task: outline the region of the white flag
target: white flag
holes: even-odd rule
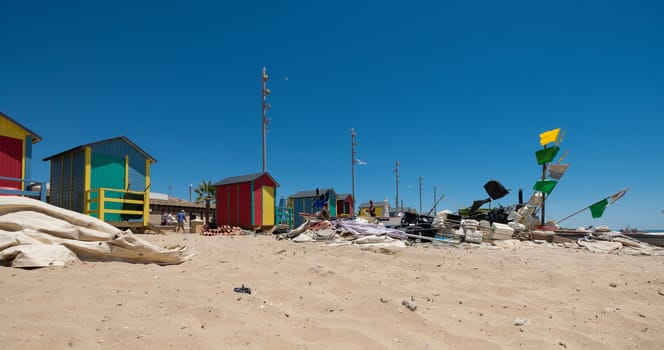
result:
[[[628,187],[610,196],[611,201],[611,205],[612,204],[619,199],[622,198],[629,189],[629,187]]]

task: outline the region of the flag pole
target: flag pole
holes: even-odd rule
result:
[[[542,208],[541,215],[541,226],[545,226],[545,207],[546,197],[547,197],[546,193],[542,192],[542,201],[541,210]],[[546,178],[546,164],[545,162],[542,166],[542,180],[543,182]],[[546,146],[543,147],[546,148]]]
[[[607,205],[611,205],[614,203],[624,195],[629,189],[629,187],[627,187],[611,195],[604,198],[599,201],[585,207],[567,216],[560,220],[556,221],[556,224],[560,224],[559,223],[568,219],[580,213],[598,203],[605,200],[611,199],[611,202]]]
[[[567,216],[560,220],[556,221],[556,224],[558,224],[586,210],[587,209],[589,209],[592,204],[591,204]]]

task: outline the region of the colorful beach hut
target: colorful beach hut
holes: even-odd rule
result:
[[[252,229],[256,227],[269,227],[275,225],[276,189],[279,185],[269,173],[265,172],[231,177],[226,178],[214,184],[216,188],[216,219],[218,225],[227,225],[241,227],[247,229]]]
[[[37,181],[31,179],[32,145],[40,141],[41,137],[4,113],[0,112],[0,195],[20,195],[36,197],[46,202],[46,187],[44,183]]]
[[[354,197],[350,194],[337,194],[336,204],[337,216],[342,216],[354,217]]]
[[[119,227],[130,227],[143,228],[149,226],[150,167],[156,160],[124,135],[75,147],[43,159],[50,162],[50,192],[49,203],[63,208],[94,216]],[[125,223],[132,222],[133,226]]]
[[[389,204],[387,200],[378,202],[374,201],[374,204],[376,217],[385,217],[389,216]],[[360,204],[359,209],[359,216],[369,216],[368,211],[370,207],[369,202],[365,202]]]
[[[296,227],[304,223],[305,219],[298,214],[302,213],[313,214],[321,209],[322,202],[328,201],[330,217],[337,217],[337,196],[335,190],[330,188],[326,188],[324,189],[319,189],[300,191],[289,197],[289,207],[293,208],[294,222],[294,226]]]

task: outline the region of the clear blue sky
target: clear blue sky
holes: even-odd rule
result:
[[[425,212],[433,206],[433,186],[446,196],[437,209],[459,209],[487,196],[482,185],[491,178],[499,181],[513,192],[492,205],[516,204],[519,187],[527,200],[542,172],[534,157],[541,132],[559,127],[567,131],[561,147],[571,165],[547,202],[547,217],[556,220],[628,186],[632,189],[596,220],[587,211],[565,222],[566,227],[607,225],[616,229],[626,226],[648,229],[664,227],[664,160],[662,142],[664,103],[664,1],[332,1],[250,1],[1,1],[0,5],[0,110],[44,137],[34,148],[33,178],[48,179],[48,163],[41,159],[76,146],[124,134],[159,161],[152,167],[152,191],[189,199],[189,184],[262,171],[260,71],[267,66],[271,123],[267,137],[267,169],[281,185],[277,195],[289,195],[302,190],[331,187],[339,193],[351,193],[351,127],[357,131],[357,157],[369,164],[356,167],[355,186],[357,202],[395,200],[395,160],[400,162],[399,196],[406,206],[419,208],[419,181],[422,177],[422,207]]]

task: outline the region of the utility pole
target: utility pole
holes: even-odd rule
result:
[[[398,168],[400,164],[398,160],[397,160],[395,164],[395,169],[394,169],[396,176],[395,174],[396,186],[396,193],[395,206],[397,213],[399,210],[399,177]]]
[[[263,66],[261,82],[262,80],[262,169],[264,174],[266,171],[266,134],[269,120],[266,116],[267,110],[271,107],[269,103],[266,102],[266,97],[270,94],[270,90],[265,86],[268,80],[268,76],[266,72],[266,68]]]
[[[437,213],[437,187],[435,184],[433,190],[434,209],[434,213]]]
[[[419,214],[423,213],[422,212],[422,178],[420,175],[419,180]]]
[[[354,205],[356,200],[355,197],[355,165],[356,161],[355,154],[355,148],[356,144],[355,139],[357,135],[354,130],[354,128],[351,128],[351,149],[352,161],[351,165],[352,169],[352,189],[353,203]],[[356,209],[358,208],[354,208],[354,210]]]
[[[193,201],[192,200],[192,190],[193,184],[190,184],[189,187],[189,202]]]

